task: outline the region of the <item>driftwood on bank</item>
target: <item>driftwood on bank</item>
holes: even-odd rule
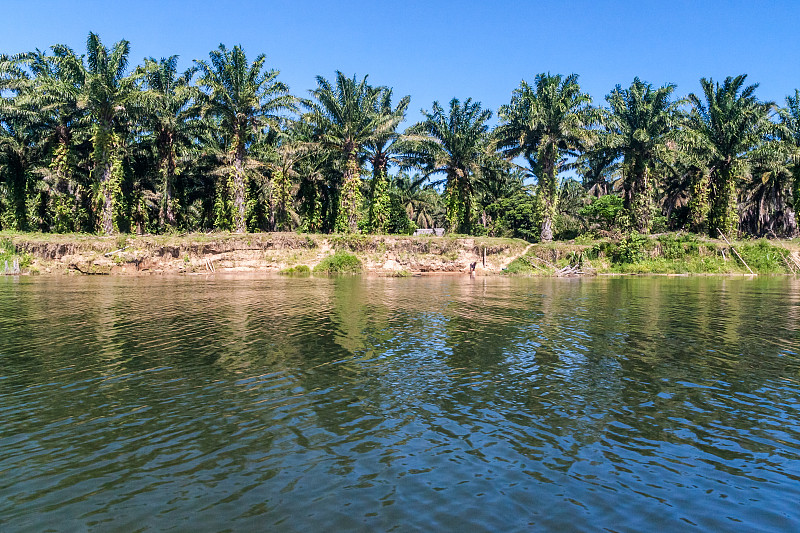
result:
[[[751,274],[755,274],[749,266],[744,260],[738,252],[729,241],[722,231],[719,231],[720,236],[722,236],[722,237],[729,246],[733,252],[735,254],[748,270]]]
[[[71,263],[69,266],[69,268],[73,269],[84,275],[109,275],[109,272],[97,272],[85,271],[80,268],[77,264]]]

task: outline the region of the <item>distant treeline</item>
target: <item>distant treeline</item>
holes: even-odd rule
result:
[[[598,106],[580,88],[577,75],[539,74],[513,91],[509,103],[499,108],[496,128],[488,127],[492,112],[471,99],[434,102],[421,121],[401,131],[411,97],[396,98],[388,86],[371,85],[367,77],[316,77],[317,86],[305,97],[294,95],[261,55],[250,61],[240,46],[220,47],[182,73],[178,71],[176,56],[129,65],[129,43],[123,40],[108,49],[90,32],[84,54],[63,45],[0,59],[0,229],[52,232],[161,232],[206,230],[407,233],[416,228],[445,227],[451,233],[520,237],[533,240],[571,237],[583,232],[648,232],[683,229],[711,234],[794,235],[800,210],[800,91],[786,98],[784,106],[759,100],[743,74],[720,81],[700,79],[700,92],[679,99],[672,84],[657,87],[636,78],[627,86],[617,85]]]

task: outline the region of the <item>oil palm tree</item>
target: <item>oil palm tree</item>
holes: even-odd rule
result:
[[[339,194],[338,211],[335,227],[336,231],[358,232],[358,210],[361,198],[360,191],[361,166],[359,160],[367,144],[375,141],[381,136],[392,130],[398,122],[394,114],[383,114],[374,112],[379,108],[381,94],[385,93],[385,88],[381,87],[375,88],[369,85],[366,77],[359,81],[356,76],[349,78],[337,70],[334,84],[321,76],[317,76],[317,88],[311,91],[312,98],[303,100],[302,104],[308,111],[307,120],[315,127],[317,140],[322,149],[338,154],[344,166]]]
[[[402,172],[390,182],[390,191],[411,221],[418,227],[427,229],[435,227],[439,223],[443,222],[443,207],[441,203],[441,197],[431,185],[423,185],[427,178],[418,176],[414,177]]]
[[[523,81],[518,89],[514,90],[510,104],[501,107],[499,113],[501,123],[495,131],[495,141],[499,149],[510,159],[520,156],[524,157],[538,181],[543,210],[542,216],[541,241],[553,240],[553,223],[557,210],[559,186],[558,175],[565,167],[568,156],[576,157],[589,144],[591,132],[589,128],[596,120],[596,114],[590,107],[591,99],[588,94],[581,92],[577,75],[573,74],[565,77],[543,73],[537,75],[533,86]]]
[[[702,78],[700,82],[703,90],[704,101],[693,93],[688,96],[692,108],[686,133],[690,148],[704,158],[709,169],[709,233],[714,237],[720,232],[728,234],[738,229],[737,203],[739,182],[747,173],[754,158],[769,159],[772,145],[765,145],[767,138],[775,129],[770,117],[770,111],[775,107],[773,102],[759,102],[755,95],[758,84],[745,86],[746,74],[727,78],[722,84],[716,83],[711,79]]]
[[[145,64],[136,71],[143,85],[142,102],[146,112],[145,125],[152,133],[152,142],[156,151],[160,190],[159,199],[159,222],[161,226],[175,226],[177,221],[175,200],[176,174],[180,157],[185,154],[200,136],[206,125],[200,118],[197,88],[190,83],[197,69],[191,68],[179,74],[177,70],[177,55],[157,60],[153,58],[145,59]]]
[[[88,100],[87,72],[82,58],[66,45],[53,45],[52,56],[39,51],[26,55],[24,61],[32,75],[28,88],[19,95],[19,105],[35,116],[41,127],[41,151],[52,156],[42,160],[38,172],[44,175],[48,191],[49,208],[52,218],[52,229],[56,231],[71,231],[91,228],[91,185],[86,174],[79,169],[77,146],[88,139],[91,126],[91,118],[84,103]]]
[[[488,121],[492,115],[492,111],[482,109],[479,102],[473,102],[470,97],[462,103],[454,97],[450,102],[450,108],[447,113],[437,101],[433,102],[432,111],[422,111],[425,120],[413,126],[409,132],[419,138],[410,146],[414,156],[414,164],[423,171],[425,177],[444,175],[440,182],[444,182],[447,207],[447,217],[451,232],[471,233],[473,222],[473,198],[475,183],[482,173],[482,167],[488,152]]]
[[[784,133],[783,137],[788,153],[787,161],[788,163],[788,169],[792,177],[792,189],[793,209],[796,221],[796,226],[800,227],[800,91],[795,89],[794,96],[786,97],[786,107],[780,111],[781,115],[781,121],[784,127]]]
[[[238,232],[246,232],[247,190],[247,167],[248,147],[258,133],[270,127],[278,127],[283,111],[294,109],[295,99],[289,93],[289,86],[277,80],[280,71],[265,68],[266,57],[261,53],[252,63],[248,63],[244,50],[238,45],[229,50],[221,43],[218,49],[210,52],[208,61],[195,61],[201,73],[198,82],[207,92],[203,102],[205,115],[215,117],[228,142],[227,155],[229,169],[227,178],[229,193],[233,203],[233,229]]]
[[[25,108],[19,105],[19,101],[31,82],[30,76],[21,64],[22,56],[11,57],[4,54],[0,56],[0,226],[21,230],[28,230],[27,197],[30,186],[32,161],[35,145],[32,126],[36,123],[36,115],[26,112]]]
[[[96,198],[100,204],[100,228],[103,233],[110,234],[119,229],[120,211],[122,197],[124,130],[127,121],[136,115],[136,101],[137,93],[133,77],[127,74],[130,45],[127,40],[120,40],[110,49],[105,47],[97,35],[91,32],[87,38],[86,79],[78,98],[79,104],[86,108],[93,122],[92,141],[93,150],[92,154],[93,172],[100,191]]]
[[[629,214],[631,226],[641,233],[649,233],[652,221],[653,182],[656,165],[666,164],[672,155],[674,144],[670,142],[677,134],[679,100],[672,100],[675,84],[666,84],[658,89],[636,77],[628,89],[617,86],[606,98],[610,108],[603,118],[603,130],[600,141],[603,148],[616,159],[622,159],[622,170],[625,208]]]

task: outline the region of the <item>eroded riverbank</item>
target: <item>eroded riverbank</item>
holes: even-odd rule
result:
[[[134,236],[130,235],[104,236],[80,234],[0,233],[0,274],[120,275],[236,273],[293,273],[324,270],[335,256],[346,255],[357,272],[385,276],[401,276],[423,274],[469,273],[473,267],[476,275],[507,274],[529,276],[548,276],[613,274],[800,274],[800,240],[747,240],[728,242],[687,234],[668,234],[649,236],[631,235],[619,238],[531,244],[519,239],[453,236],[322,235],[289,233],[238,234],[224,233]]]
[[[325,259],[336,253],[347,253],[358,257],[365,272],[388,275],[468,272],[473,262],[477,273],[499,273],[530,246],[519,239],[437,237],[423,236],[319,235],[284,233],[244,234],[214,233],[173,236],[115,236],[32,234],[13,234],[2,237],[20,254],[23,273],[56,274],[185,274],[215,272],[277,272],[302,265],[312,269]]]

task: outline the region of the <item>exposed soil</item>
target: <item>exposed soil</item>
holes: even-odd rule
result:
[[[217,233],[174,236],[111,236],[32,234],[17,234],[10,237],[18,252],[30,257],[27,273],[81,275],[194,274],[216,272],[275,272],[299,265],[306,265],[313,269],[321,260],[339,250],[359,256],[366,272],[387,275],[470,272],[470,264],[475,263],[475,274],[486,274],[499,272],[528,248],[528,243],[518,239],[436,237],[428,236],[310,235],[292,233],[242,234]]]

